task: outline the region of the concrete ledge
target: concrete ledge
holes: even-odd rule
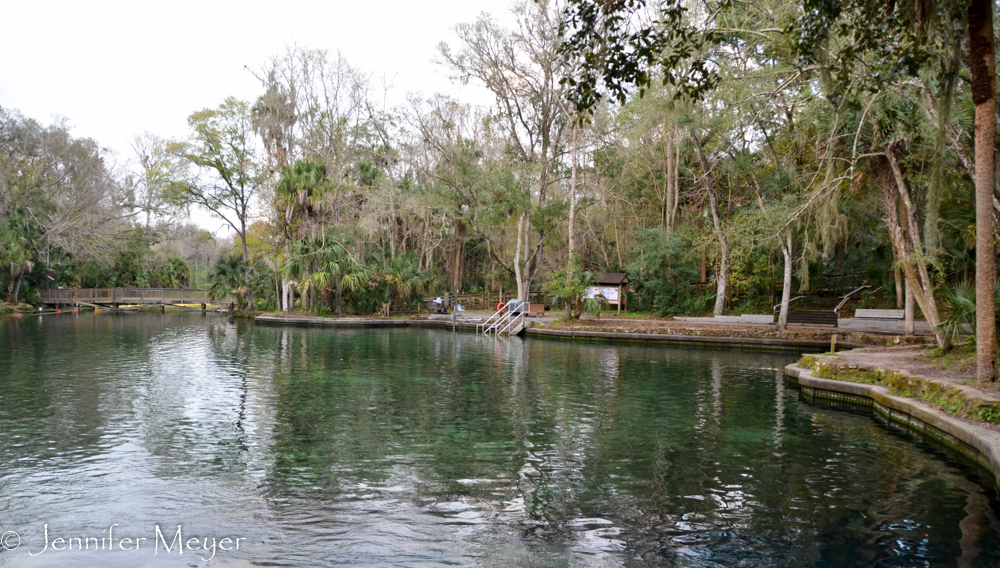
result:
[[[768,349],[796,351],[826,349],[830,346],[826,341],[791,340],[767,338],[751,338],[685,335],[669,335],[663,334],[560,330],[529,327],[525,328],[524,333],[529,336],[554,339],[583,340],[599,340],[613,342],[644,342],[698,346],[725,346],[752,349]],[[434,327],[448,329],[453,327],[450,320],[387,320],[359,318],[332,318],[309,316],[281,316],[261,315],[254,318],[256,322],[266,324],[299,325],[311,325],[329,327]],[[457,321],[453,328],[476,331],[476,323],[473,321]],[[838,342],[838,346],[846,348],[866,347],[864,345],[847,342]]]
[[[316,316],[283,316],[259,315],[254,318],[255,323],[287,325],[305,325],[327,327],[345,327],[349,328],[380,327],[408,327],[413,326],[422,327],[452,328],[451,320],[434,319],[430,320],[402,320],[359,318],[332,318]],[[457,329],[476,329],[476,321],[459,321],[453,326]]]
[[[261,323],[292,324],[301,325],[312,325],[336,327],[405,327],[409,324],[407,320],[384,320],[360,318],[330,318],[310,316],[281,316],[259,315],[254,318],[254,322]]]
[[[525,334],[533,336],[568,339],[572,340],[579,339],[632,342],[648,342],[674,344],[717,346],[723,345],[757,349],[774,349],[799,351],[806,349],[829,348],[830,343],[823,341],[792,340],[765,338],[750,338],[660,334],[561,330],[528,328]],[[839,342],[838,346],[851,347],[863,347],[858,344]]]
[[[960,453],[983,467],[991,473],[996,483],[1000,488],[1000,432],[986,428],[974,423],[949,416],[926,404],[922,400],[889,394],[888,388],[881,386],[819,378],[812,375],[810,370],[793,363],[785,367],[785,375],[798,384],[806,397],[871,408],[890,421],[902,425]]]
[[[676,316],[672,319],[676,321],[690,323],[733,325],[742,325],[755,326],[768,325],[773,326],[775,322],[773,315],[764,315],[745,314],[738,316],[714,316],[706,317],[684,316]]]

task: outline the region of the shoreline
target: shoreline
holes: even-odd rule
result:
[[[747,349],[762,349],[800,352],[828,348],[831,343],[823,341],[702,335],[686,335],[650,333],[605,332],[586,330],[570,330],[552,329],[529,326],[524,329],[524,336],[558,340],[623,343],[647,343],[709,347],[723,346]],[[466,331],[475,331],[477,323],[458,321],[454,324],[449,320],[439,319],[435,320],[351,318],[330,318],[315,316],[287,316],[259,315],[253,318],[256,323],[272,325],[298,325],[340,328],[387,327],[427,327],[450,328]],[[866,346],[862,344],[838,341],[837,347],[854,348]]]
[[[889,422],[900,425],[932,441],[958,453],[986,470],[994,480],[996,489],[1000,489],[1000,432],[961,418],[951,416],[919,399],[892,394],[887,386],[816,377],[811,369],[795,363],[785,366],[785,379],[797,385],[804,396],[811,399],[871,409]]]

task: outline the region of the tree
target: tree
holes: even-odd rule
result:
[[[552,277],[543,286],[542,290],[549,294],[550,300],[554,308],[565,308],[565,320],[579,319],[583,312],[594,314],[599,318],[602,306],[605,299],[601,294],[591,297],[587,297],[587,288],[593,286],[595,275],[591,271],[583,272],[578,264],[572,262],[554,271]]]
[[[333,182],[326,175],[326,168],[321,164],[305,161],[296,161],[294,167],[284,166],[281,171],[281,177],[275,188],[274,206],[277,217],[276,225],[283,241],[286,260],[291,256],[291,245],[294,240],[307,234],[311,238],[317,234],[324,235],[325,231],[320,216],[326,194],[333,191]],[[287,280],[283,280],[282,293],[278,308],[288,312],[291,308],[291,291]]]
[[[205,208],[232,228],[240,241],[243,263],[245,288],[249,291],[252,265],[247,245],[247,230],[254,202],[269,177],[254,134],[250,110],[246,102],[229,97],[216,109],[205,109],[192,114],[187,121],[193,132],[188,142],[174,149],[198,169],[199,175],[195,181],[179,185],[173,195],[174,202],[183,205],[195,205]],[[253,309],[253,297],[249,294],[247,306]]]
[[[247,269],[244,265],[244,260],[240,254],[221,255],[216,261],[209,279],[211,283],[209,290],[211,297],[216,300],[232,297],[236,297],[240,308],[249,306],[244,303],[249,298],[249,288],[246,281]]]
[[[126,187],[130,190],[133,206],[140,214],[144,215],[146,228],[151,227],[154,218],[163,217],[168,219],[177,213],[177,207],[170,199],[177,185],[185,182],[187,174],[186,165],[176,154],[169,151],[168,143],[153,133],[147,132],[133,137],[131,145],[134,155],[134,169],[127,174],[125,181]]]
[[[675,85],[678,94],[694,99],[715,86],[719,82],[713,66],[701,53],[711,36],[690,23],[687,9],[680,0],[659,0],[648,6],[646,0],[622,0],[611,2],[594,2],[587,0],[568,0],[560,28],[565,38],[559,49],[562,56],[578,65],[579,73],[563,80],[571,87],[569,95],[579,112],[592,112],[601,100],[612,99],[623,105],[634,90],[645,91],[658,77],[663,85]]]
[[[976,290],[983,303],[981,321],[977,328],[977,376],[982,380],[997,380],[996,326],[992,317],[993,287],[996,272],[993,234],[994,208],[995,65],[992,2],[983,0],[955,1],[927,4],[911,1],[887,4],[863,0],[830,3],[822,0],[805,0],[801,17],[788,31],[798,31],[797,51],[804,63],[820,63],[826,96],[836,103],[866,91],[876,98],[883,91],[892,91],[907,99],[907,85],[916,84],[922,86],[921,98],[930,101],[926,113],[936,119],[939,144],[934,166],[935,178],[928,186],[923,236],[920,240],[915,201],[909,198],[903,171],[896,157],[903,140],[892,140],[881,154],[888,160],[902,205],[886,201],[885,206],[895,249],[906,257],[899,260],[913,269],[907,279],[907,291],[914,292],[929,323],[936,325],[937,316],[933,298],[934,284],[926,273],[926,263],[934,261],[940,248],[939,227],[942,158],[940,151],[951,118],[949,114],[962,41],[968,40],[973,105],[976,109],[975,129],[976,247]],[[939,344],[943,344],[942,332],[935,330]],[[900,215],[893,213],[898,207],[904,210]],[[933,83],[941,85],[935,93]]]
[[[8,301],[17,302],[26,290],[24,285],[36,267],[50,268],[50,261],[74,262],[78,265],[95,262],[107,265],[115,258],[123,240],[118,237],[129,228],[129,223],[136,213],[130,207],[130,200],[126,188],[114,178],[106,162],[106,156],[92,139],[73,138],[64,119],[46,126],[20,115],[17,111],[0,108],[0,268],[0,282],[5,283]]]
[[[441,57],[457,78],[463,81],[478,80],[494,94],[498,122],[503,128],[507,150],[514,159],[517,188],[511,197],[520,202],[511,213],[517,218],[513,267],[519,298],[526,299],[532,284],[541,270],[545,241],[554,228],[549,200],[550,187],[556,180],[554,174],[557,158],[563,151],[563,137],[569,127],[570,119],[564,112],[565,86],[560,83],[563,63],[558,52],[561,41],[558,16],[548,2],[520,2],[514,8],[518,29],[505,30],[485,14],[474,23],[459,25],[456,30],[463,44],[461,51],[454,53],[447,44],[440,44]]]
[[[995,306],[994,286],[996,275],[996,264],[994,240],[994,213],[993,209],[995,180],[994,162],[996,101],[995,76],[995,38],[993,26],[993,0],[970,0],[968,12],[968,26],[972,100],[975,107],[975,164],[976,220],[977,378],[983,381],[996,381],[998,376],[997,361],[997,330],[994,316]]]

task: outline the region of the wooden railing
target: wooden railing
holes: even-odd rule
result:
[[[492,294],[469,294],[449,295],[448,300],[451,308],[455,303],[461,304],[466,310],[495,310],[498,303],[507,301],[514,298],[516,294],[506,293],[502,296],[496,292]],[[540,292],[530,293],[530,298],[526,301],[531,304],[548,305],[548,298],[546,294]],[[424,299],[424,307],[430,301],[438,296],[428,297]]]
[[[187,303],[196,304],[207,303],[209,299],[208,291],[199,289],[161,288],[97,288],[93,289],[44,289],[38,291],[40,299],[44,303],[70,303],[81,302],[102,304],[107,303]]]

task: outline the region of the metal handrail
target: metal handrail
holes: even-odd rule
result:
[[[512,311],[505,311],[503,316],[494,324],[484,329],[484,333],[488,333],[491,331],[497,334],[500,326],[506,323],[511,319],[512,315]]]
[[[846,303],[847,303],[852,295],[863,290],[872,287],[869,285],[864,285],[846,294],[848,295],[843,296],[841,302],[833,309],[834,313],[839,313],[840,308]]]
[[[800,296],[790,299],[788,303],[790,305],[794,302],[800,299],[807,297],[808,296],[802,295],[804,296]],[[781,306],[781,302],[773,307],[772,312],[773,312],[777,311]]]
[[[497,334],[508,333],[510,329],[514,328],[514,322],[520,319],[523,323],[524,311],[520,311],[515,318],[510,318],[507,324],[503,329],[498,331]]]
[[[481,330],[485,333],[487,332],[485,328],[489,326],[491,321],[495,319],[499,319],[499,318],[504,312],[498,311],[493,314],[485,321],[478,324],[476,328],[478,334]]]

